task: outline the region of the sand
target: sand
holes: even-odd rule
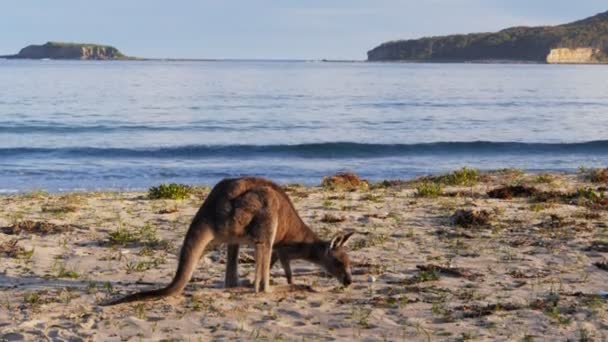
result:
[[[445,186],[439,197],[419,197],[416,182],[398,182],[356,191],[325,190],[319,187],[290,187],[288,192],[305,222],[326,239],[340,232],[357,231],[349,245],[355,283],[346,289],[314,265],[304,262],[293,262],[295,286],[288,286],[278,262],[272,270],[273,293],[253,294],[253,266],[250,249],[242,249],[240,271],[242,287],[228,290],[222,288],[225,259],[225,246],[214,246],[204,256],[183,295],[163,300],[103,307],[98,303],[122,294],[166,284],[174,275],[177,254],[189,223],[204,198],[205,189],[185,200],[149,200],[145,192],[53,194],[40,192],[0,197],[0,282],[0,340],[132,341],[147,340],[286,340],[311,341],[352,340],[373,341],[503,340],[507,341],[608,340],[607,299],[597,294],[608,289],[608,269],[605,264],[608,251],[607,205],[588,191],[578,195],[577,189],[591,188],[596,195],[605,194],[605,184],[593,182],[581,174],[530,175],[515,171],[491,172],[471,186]],[[489,199],[487,191],[509,184],[524,184],[553,195],[543,199],[527,194],[509,199]],[[468,225],[451,217],[457,211],[485,217]]]

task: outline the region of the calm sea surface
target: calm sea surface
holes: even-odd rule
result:
[[[261,175],[283,182],[318,184],[323,176],[341,170],[351,170],[373,180],[439,173],[467,165],[482,169],[514,167],[535,171],[549,170],[572,171],[581,166],[608,166],[608,66],[449,64],[401,64],[235,61],[213,62],[122,62],[18,61],[0,60],[0,189],[2,193],[40,189],[59,191],[94,189],[143,189],[162,182],[174,182],[211,185],[226,176]]]

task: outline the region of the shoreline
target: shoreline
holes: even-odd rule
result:
[[[168,181],[157,184],[152,184],[148,187],[127,187],[105,188],[85,188],[62,190],[52,190],[42,187],[37,187],[26,190],[10,189],[0,189],[0,197],[13,196],[21,196],[33,193],[37,193],[53,195],[76,194],[111,193],[146,193],[150,188],[161,184],[176,183],[197,188],[211,188],[218,182],[210,183],[183,183]],[[507,170],[529,175],[548,174],[563,176],[575,176],[581,174],[581,166],[575,170],[529,170],[514,168],[510,168],[486,170],[477,170],[482,174],[487,175],[491,175],[503,172]],[[446,174],[446,172],[440,172],[436,173],[424,174],[403,178],[391,178],[365,179],[371,186],[375,186],[384,182],[396,182],[406,184],[414,184],[422,179],[428,178],[439,177]],[[322,187],[323,178],[319,178],[319,180],[314,182],[297,182],[286,182],[276,181],[276,183],[282,186],[298,185],[308,188],[317,188]],[[243,177],[248,176],[269,178],[262,175],[243,175]],[[241,176],[228,176],[227,178],[237,178]],[[598,168],[586,168],[589,170],[594,170]],[[464,166],[465,169],[470,167]],[[344,171],[349,173],[352,171]]]
[[[608,169],[588,170],[574,174],[543,173],[531,174],[512,169],[480,174],[472,169],[460,169],[445,175],[422,178],[415,181],[389,181],[368,186],[358,182],[353,189],[342,188],[345,183],[325,182],[325,187],[285,186],[286,191],[303,219],[324,239],[340,232],[356,232],[348,248],[353,268],[354,284],[345,290],[313,265],[305,262],[293,262],[295,286],[288,286],[278,265],[271,270],[273,293],[255,296],[251,288],[253,266],[249,247],[242,249],[240,271],[241,287],[231,290],[222,289],[226,248],[217,245],[204,255],[183,295],[164,300],[109,307],[98,306],[104,299],[168,283],[175,271],[176,259],[187,227],[210,188],[192,188],[184,200],[150,199],[147,192],[33,193],[0,197],[0,323],[0,339],[80,338],[85,340],[154,339],[243,339],[260,338],[294,340],[306,339],[413,340],[494,339],[497,335],[506,340],[545,338],[554,340],[577,339],[583,336],[598,340],[607,338],[607,299],[601,296],[608,283]]]
[[[0,60],[21,61],[19,60],[32,61],[69,61],[92,62],[178,62],[199,62],[203,63],[207,62],[218,63],[226,62],[233,63],[258,62],[279,63],[320,63],[343,64],[425,64],[437,65],[441,64],[486,65],[545,65],[549,66],[558,65],[578,66],[601,65],[608,65],[608,62],[594,62],[576,63],[572,62],[550,63],[539,61],[513,60],[371,60],[363,59],[359,60],[339,59],[335,60],[322,58],[318,59],[283,59],[279,58],[275,59],[237,58],[146,58],[132,57],[124,59],[109,59],[105,60],[83,59],[19,58],[15,57],[10,56],[0,56]]]

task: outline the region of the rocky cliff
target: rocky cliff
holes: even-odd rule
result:
[[[601,63],[604,57],[602,53],[599,49],[589,48],[556,48],[551,50],[546,61],[550,64],[582,64]]]
[[[491,61],[495,60],[506,61],[564,63],[608,63],[608,11],[589,18],[564,25],[536,27],[515,27],[492,33],[478,33],[424,38],[412,40],[403,40],[384,43],[368,52],[368,61],[424,61],[447,62],[480,61]]]
[[[43,45],[30,45],[20,50],[19,54],[3,57],[10,58],[33,59],[42,59],[46,58],[53,59],[67,59],[90,60],[119,60],[130,59],[116,48],[111,46],[92,44],[64,43],[56,42],[48,42]]]

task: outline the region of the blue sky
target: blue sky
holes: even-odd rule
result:
[[[14,53],[27,44],[54,41],[89,42],[113,44],[129,55],[142,57],[208,58],[365,59],[365,52],[383,41],[433,35],[498,30],[509,26],[524,25],[556,24],[579,19],[608,10],[608,3],[604,0],[382,0],[163,0],[107,0],[99,1],[77,0],[7,0],[0,3],[0,54]]]

